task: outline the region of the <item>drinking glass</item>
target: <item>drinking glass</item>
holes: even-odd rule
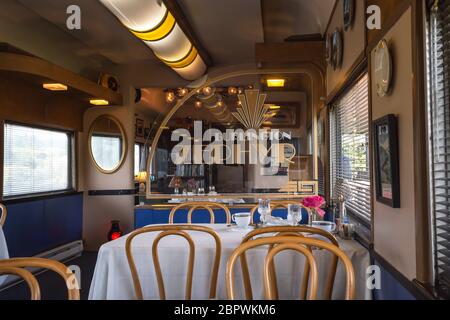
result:
[[[291,225],[295,226],[299,224],[300,223],[302,219],[302,215],[301,206],[297,204],[289,204],[288,207],[288,219]]]
[[[264,226],[267,222],[267,216],[271,215],[270,214],[270,200],[268,199],[259,199],[258,206],[258,211],[260,215],[260,219]]]

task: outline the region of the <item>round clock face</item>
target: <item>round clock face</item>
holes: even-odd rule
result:
[[[355,0],[344,0],[343,2],[344,22],[344,30],[347,31],[349,27],[351,27],[352,24],[354,19],[355,9]]]
[[[392,61],[389,49],[386,40],[382,40],[377,46],[375,50],[375,66],[374,73],[376,88],[378,96],[383,97],[389,92],[390,87],[391,83],[392,71]]]
[[[336,29],[333,34],[332,39],[332,47],[331,64],[334,70],[335,70],[341,66],[343,55],[343,46],[342,39],[340,31]]]

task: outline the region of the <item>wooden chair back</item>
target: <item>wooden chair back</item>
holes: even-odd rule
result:
[[[35,268],[51,270],[59,275],[65,282],[68,293],[68,300],[80,300],[79,285],[75,274],[63,264],[57,261],[40,258],[14,258],[8,259],[0,260],[0,274],[7,274],[16,275],[22,278],[27,283],[31,293],[31,300],[40,300],[41,297],[39,284],[34,276],[24,268]]]
[[[250,232],[243,238],[242,243],[248,242],[258,236],[266,234],[276,234],[276,236],[299,236],[304,237],[305,234],[309,234],[321,236],[327,239],[332,244],[339,248],[339,244],[336,238],[330,233],[322,229],[301,225],[303,226],[283,226],[267,227],[260,229],[256,229]],[[332,255],[332,261],[329,267],[329,271],[325,289],[325,299],[330,300],[331,301],[338,261],[338,257],[336,255]],[[241,265],[243,277],[245,292],[247,300],[252,300],[252,290],[248,265],[245,253],[241,257]],[[309,283],[309,264],[305,264],[301,289],[301,295],[302,299],[306,299],[307,291]],[[269,271],[273,279],[272,280],[276,288],[276,277],[274,264],[272,264]],[[276,298],[279,296],[276,292]]]
[[[160,232],[153,242],[152,247],[152,255],[159,291],[160,299],[165,300],[166,296],[163,278],[158,255],[158,246],[161,240],[168,236],[178,236],[183,238],[188,242],[189,248],[189,255],[187,277],[185,291],[185,299],[190,301],[192,294],[192,286],[195,252],[195,244],[191,237],[186,231],[196,231],[206,233],[213,237],[216,245],[215,252],[215,256],[211,274],[210,293],[209,297],[212,299],[216,297],[217,281],[222,247],[220,238],[216,232],[210,228],[194,225],[166,225],[164,226],[150,226],[139,229],[131,233],[127,238],[125,248],[128,262],[131,272],[136,296],[138,300],[143,300],[143,292],[132,253],[132,241],[137,236],[145,233]]]
[[[6,206],[0,203],[0,226],[3,227],[5,223],[7,215],[7,210]]]
[[[226,216],[226,224],[231,224],[231,214],[229,208],[223,204],[211,202],[186,202],[173,207],[169,215],[169,224],[174,224],[174,218],[176,211],[185,208],[189,208],[187,219],[187,223],[190,224],[192,223],[192,215],[195,210],[200,209],[205,209],[209,211],[210,217],[210,223],[213,224],[215,223],[215,217],[213,209],[214,208],[224,209]]]
[[[264,264],[264,282],[265,298],[271,300],[277,298],[277,290],[276,285],[273,280],[272,269],[274,256],[282,251],[290,250],[294,250],[303,254],[306,258],[306,264],[308,264],[311,276],[311,283],[308,298],[312,300],[316,299],[317,289],[317,266],[311,251],[314,248],[324,249],[330,252],[343,262],[346,273],[346,288],[345,299],[350,300],[354,299],[355,293],[355,275],[353,266],[350,260],[340,248],[333,244],[325,241],[301,236],[276,236],[274,237],[260,238],[242,243],[233,253],[229,259],[227,264],[226,281],[227,295],[230,300],[235,300],[234,283],[234,267],[237,259],[243,256],[249,250],[257,247],[270,245],[270,248]],[[314,262],[312,262],[311,257],[313,258]]]
[[[270,205],[271,209],[271,214],[273,210],[277,209],[282,208],[288,209],[289,205],[299,205],[300,207],[308,212],[308,216],[310,217],[312,216],[312,212],[310,208],[308,208],[303,205],[298,201],[291,200],[288,200],[284,201],[271,201]],[[251,216],[251,223],[254,223],[254,215],[257,211],[258,209],[258,205],[255,205],[251,210],[250,212]]]

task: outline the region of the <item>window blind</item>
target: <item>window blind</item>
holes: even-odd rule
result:
[[[341,195],[345,197],[347,209],[363,221],[370,225],[371,217],[371,195],[370,172],[369,141],[369,109],[368,98],[369,94],[368,81],[368,75],[364,74],[354,85],[333,104],[330,115],[330,169],[331,193],[332,199],[338,199]]]
[[[440,292],[450,298],[450,1],[439,1],[432,9],[429,21],[428,32],[429,37],[428,41],[429,93],[429,128],[431,161],[430,162],[433,219],[435,278],[436,286]]]
[[[70,165],[71,161],[70,156],[71,140],[69,134],[61,131],[54,131],[13,124],[6,123],[4,127],[4,152],[3,197],[13,197],[67,190],[71,188],[71,174]]]

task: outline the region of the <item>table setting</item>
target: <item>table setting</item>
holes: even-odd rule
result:
[[[126,235],[116,240],[105,244],[100,249],[88,299],[95,300],[131,300],[136,298],[130,271],[125,252]],[[244,237],[254,229],[272,225],[280,226],[299,225],[301,218],[300,208],[292,208],[286,220],[270,216],[265,209],[271,205],[263,201],[260,206],[263,224],[251,224],[251,214],[247,212],[237,213],[232,216],[233,224],[200,224],[214,230],[220,238],[222,247],[216,298],[221,300],[227,298],[225,281],[227,260],[241,243]],[[187,264],[189,252],[186,240],[179,237],[169,236],[161,241],[159,247],[159,259],[166,289],[167,299],[184,299]],[[195,243],[195,257],[192,296],[194,300],[208,298],[211,271],[215,247],[214,241],[209,237],[194,231],[187,231]],[[152,258],[152,244],[159,232],[141,234],[133,240],[132,251],[143,290],[144,299],[159,299],[157,283]],[[275,261],[277,278],[281,299],[298,299],[305,259],[302,255],[287,251],[278,255]],[[357,241],[337,238],[340,247],[353,263],[356,277],[356,299],[361,300],[371,299],[371,292],[366,287],[366,270],[370,263],[369,252]],[[247,255],[248,263],[250,267],[250,276],[255,299],[264,299],[263,280],[263,264],[268,248],[253,248]],[[332,256],[324,250],[314,250],[313,254],[317,261],[320,278],[319,299],[323,294],[325,281]],[[336,275],[333,298],[339,300],[344,298],[345,290],[345,271],[339,262]],[[244,290],[239,261],[235,278],[238,298],[244,299]],[[318,220],[311,225],[325,230],[336,231],[335,225]]]

